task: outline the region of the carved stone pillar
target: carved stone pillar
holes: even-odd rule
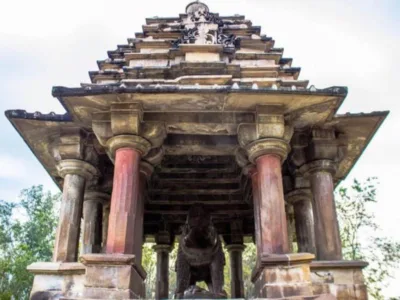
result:
[[[242,258],[242,254],[245,247],[243,244],[230,244],[226,246],[230,257],[230,263],[231,285],[231,298],[244,298],[245,294],[244,294],[243,271]]]
[[[156,286],[155,299],[168,299],[169,287],[169,254],[172,246],[168,245],[159,244],[154,246],[154,250],[156,251],[157,255],[157,265]]]
[[[311,200],[312,196],[310,189],[297,189],[292,191],[285,196],[287,202],[292,204],[294,213],[294,217],[296,233],[298,248],[298,252],[306,252],[316,254],[315,243],[314,224],[312,208]]]
[[[296,238],[295,226],[294,221],[294,213],[293,206],[290,204],[286,204],[285,207],[286,216],[288,237],[288,242],[289,252],[292,253],[294,252],[293,245],[294,242]],[[286,196],[285,198],[286,202],[287,202]],[[298,251],[301,252],[305,252],[303,251]]]
[[[106,251],[107,238],[108,230],[108,226],[110,210],[110,201],[106,201],[108,202],[103,203],[102,212],[102,252],[105,253]]]
[[[107,149],[107,153],[114,162],[114,175],[106,247],[106,254],[87,254],[82,256],[82,261],[86,265],[85,286],[84,297],[89,298],[125,299],[138,298],[143,298],[145,294],[144,282],[146,274],[141,265],[141,256],[143,237],[143,197],[145,180],[141,180],[141,160],[145,159],[151,148],[156,148],[161,146],[166,135],[163,124],[154,122],[147,124],[142,122],[143,111],[140,103],[115,103],[111,105],[110,110],[93,114],[92,128],[100,144]]]
[[[312,203],[315,226],[316,253],[318,260],[340,260],[342,259],[340,235],[334,199],[334,188],[332,175],[335,171],[335,165],[333,161],[327,160],[318,160],[303,166],[302,169],[305,175],[310,177],[311,186],[313,197],[313,205]]]
[[[76,262],[78,254],[78,247],[80,231],[80,226],[82,215],[82,209],[85,186],[86,181],[91,179],[95,175],[97,174],[97,169],[90,164],[81,160],[71,159],[61,160],[58,166],[59,175],[64,178],[63,191],[60,214],[55,243],[53,260],[56,262]]]
[[[113,190],[112,194],[108,230],[106,253],[134,254],[134,232],[139,228],[136,228],[136,219],[140,202],[139,188],[140,184],[139,180],[140,176],[140,159],[142,154],[147,152],[150,147],[149,142],[138,136],[130,136],[124,135],[120,136],[116,136],[109,140],[110,147],[115,154]]]
[[[314,255],[306,253],[288,254],[289,250],[281,164],[285,160],[290,148],[288,142],[291,137],[292,132],[290,127],[285,126],[282,107],[266,106],[257,108],[256,124],[241,124],[238,131],[239,144],[246,150],[249,162],[257,165],[248,171],[252,179],[254,206],[254,215],[256,231],[257,254],[258,260],[257,265],[252,274],[252,280],[255,285],[255,297],[271,299],[298,296],[312,296],[309,265]]]
[[[103,204],[109,201],[110,196],[105,193],[93,191],[86,191],[84,198],[83,213],[83,254],[90,253],[100,253],[102,244],[103,208]]]
[[[278,154],[267,154],[261,155],[255,159],[257,174],[258,195],[256,196],[254,205],[258,207],[258,213],[255,217],[255,221],[259,224],[260,233],[259,237],[260,249],[261,253],[268,254],[283,254],[289,252],[286,217],[283,190],[281,163],[281,156]],[[278,149],[283,151],[287,151],[287,145],[284,141],[274,140],[263,140],[253,146],[258,146],[263,145],[266,152]]]
[[[171,246],[171,239],[169,231],[160,231],[156,236],[156,245],[153,247],[157,254],[157,265],[156,280],[155,299],[168,299],[169,287],[169,254],[172,249]]]

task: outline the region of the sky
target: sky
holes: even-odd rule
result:
[[[400,241],[400,225],[398,187],[400,176],[400,164],[398,155],[400,151],[400,103],[398,99],[400,38],[400,1],[379,0],[325,1],[308,0],[210,0],[205,2],[211,11],[226,15],[243,14],[255,24],[262,26],[262,33],[275,39],[275,46],[285,48],[284,57],[293,57],[293,66],[302,68],[300,79],[307,79],[318,88],[333,86],[347,86],[350,92],[338,113],[350,112],[354,113],[390,110],[390,114],[346,180],[347,184],[354,178],[362,179],[372,176],[379,177],[377,218],[384,234]],[[141,31],[146,17],[174,17],[183,12],[189,0],[164,1],[160,0],[120,0],[116,2],[97,0],[71,0],[67,1],[51,0],[15,0],[2,3],[2,14],[0,21],[0,112],[9,109],[25,109],[30,112],[38,111],[64,113],[63,107],[51,95],[52,86],[78,87],[81,82],[89,82],[88,71],[97,69],[96,60],[106,59],[106,51],[115,49],[117,44],[125,44],[127,38]],[[21,189],[42,183],[48,190],[57,190],[46,172],[5,117],[0,114],[0,199],[15,201]],[[400,271],[385,291],[387,295],[400,296],[400,285],[394,283],[400,280]]]

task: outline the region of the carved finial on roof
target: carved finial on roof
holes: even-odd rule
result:
[[[209,9],[207,5],[197,0],[197,1],[189,3],[186,7],[186,14],[192,14],[199,10],[208,13],[209,11]]]

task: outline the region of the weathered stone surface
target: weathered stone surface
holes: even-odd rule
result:
[[[366,262],[360,261],[345,261],[340,260],[336,261],[316,261],[311,264],[311,277],[314,294],[327,293],[333,295],[336,299],[343,300],[347,299],[354,300],[364,300],[368,299],[367,289],[362,272],[362,269],[368,265]]]
[[[243,244],[231,244],[226,247],[230,256],[230,263],[231,285],[231,298],[244,298],[245,295],[243,277],[242,254],[245,247]]]
[[[77,262],[78,245],[80,230],[80,225],[82,213],[82,207],[85,185],[85,178],[75,174],[66,174],[64,180],[63,194],[61,204],[60,214],[55,243],[53,261],[70,262]]]
[[[44,299],[57,299],[61,296],[74,297],[79,297],[82,295],[84,288],[85,267],[79,263],[52,263],[41,262],[37,263],[34,263],[27,267],[28,271],[35,275],[31,292],[30,299],[34,300]]]
[[[301,169],[306,175],[310,176],[311,188],[313,196],[313,216],[315,224],[315,235],[317,260],[342,260],[342,250],[335,204],[333,190],[334,192],[334,185],[332,175],[334,168],[334,162],[327,160],[322,160],[320,161],[315,161],[307,165],[304,165]]]
[[[296,235],[298,247],[298,252],[316,253],[315,242],[314,222],[312,206],[312,195],[310,190],[302,188],[303,189],[296,189],[285,195],[285,200],[293,205],[294,218],[295,222]]]
[[[157,299],[167,299],[169,292],[169,254],[171,250],[171,246],[168,244],[158,244],[153,247],[157,254],[157,268],[156,275],[155,298]]]
[[[108,229],[107,245],[106,249],[107,253],[133,254],[135,249],[134,240],[134,236],[137,214],[137,206],[139,202],[139,170],[140,154],[135,149],[127,148],[119,148],[116,152],[113,189],[112,193],[111,206]]]
[[[143,297],[145,293],[144,281],[146,274],[140,265],[136,264],[134,255],[112,254],[87,254],[81,256],[81,260],[86,267],[86,272],[84,284],[85,285],[84,296],[88,298],[92,297],[94,298],[102,297],[106,299],[126,299],[127,296]]]
[[[83,253],[100,253],[102,248],[102,243],[103,235],[102,231],[103,223],[103,205],[109,202],[110,196],[107,194],[98,192],[90,191],[86,191],[84,198],[83,211]]]
[[[288,244],[287,227],[284,203],[283,188],[281,168],[281,160],[279,156],[270,154],[258,157],[256,161],[258,178],[257,180],[258,186],[258,191],[253,191],[254,194],[259,193],[254,199],[256,201],[253,206],[258,207],[255,211],[255,221],[260,225],[256,230],[260,230],[258,236],[260,240],[256,242],[260,244],[259,250],[261,251],[258,255],[270,253],[279,254],[288,253],[289,249]]]

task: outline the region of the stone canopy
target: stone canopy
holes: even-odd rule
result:
[[[239,152],[252,136],[260,139],[267,130],[262,125],[268,120],[285,123],[285,132],[291,149],[283,166],[283,177],[289,179],[284,188],[290,190],[296,183],[296,175],[303,162],[298,150],[307,147],[310,136],[324,141],[314,130],[330,130],[337,149],[334,159],[338,164],[334,179],[336,184],[346,177],[373,137],[389,112],[336,114],[347,95],[347,88],[335,86],[319,89],[299,78],[300,68],[292,66],[292,59],[283,57],[283,48],[274,48],[275,40],[260,33],[262,29],[241,15],[223,17],[211,12],[205,4],[194,2],[187,6],[185,13],[173,18],[148,18],[140,33],[129,39],[127,44],[118,45],[116,50],[108,51],[108,59],[97,61],[99,70],[89,72],[91,82],[74,88],[54,86],[52,92],[67,111],[63,115],[17,110],[6,111],[6,116],[59,187],[63,186],[63,179],[59,174],[59,161],[72,157],[87,161],[97,168],[97,172],[89,186],[111,194],[114,156],[107,142],[115,134],[140,134],[151,146],[144,153],[143,159],[155,168],[148,180],[148,191],[145,197],[144,234],[152,238],[161,228],[177,234],[190,204],[201,202],[210,207],[218,231],[230,239],[235,237],[230,228],[233,221],[241,220],[240,233],[250,237],[255,234],[251,183],[242,168],[250,163],[247,153]],[[277,115],[283,115],[283,121],[278,119]]]

